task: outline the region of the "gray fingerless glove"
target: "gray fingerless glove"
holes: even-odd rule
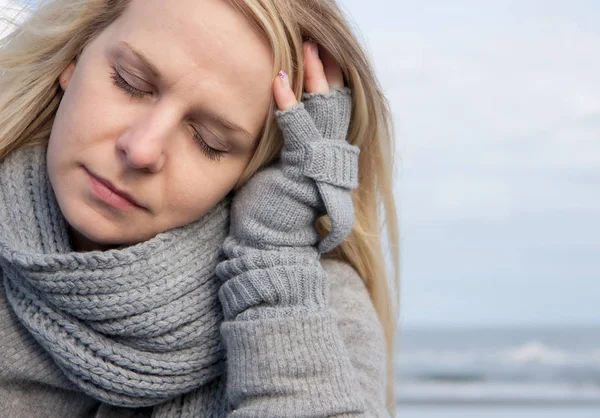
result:
[[[280,159],[274,164],[258,172],[234,196],[231,207],[230,233],[223,246],[225,254],[229,259],[217,265],[217,273],[224,282],[219,293],[226,317],[233,318],[239,313],[255,305],[276,309],[266,316],[277,315],[301,307],[309,310],[325,306],[327,297],[327,280],[319,262],[319,255],[334,248],[342,242],[350,231],[354,220],[354,211],[350,191],[358,186],[358,148],[347,143],[346,139],[352,108],[351,89],[343,88],[324,93],[304,93],[301,102],[289,110],[274,112],[282,132],[284,141]],[[314,226],[316,219],[326,213],[330,216],[332,226],[330,234],[319,242],[319,235]],[[246,317],[257,317],[255,313],[247,313]]]
[[[352,102],[350,88],[332,90],[327,94],[305,93],[301,102],[291,109],[275,112],[284,140],[280,161],[256,174],[234,198],[231,217],[231,233],[240,239],[260,244],[263,248],[271,246],[305,246],[317,244],[318,236],[313,226],[316,218],[326,212],[331,219],[332,231],[318,246],[319,252],[327,252],[341,243],[350,231],[354,220],[354,213],[350,190],[358,186],[358,148],[347,143],[346,137],[350,120]]]

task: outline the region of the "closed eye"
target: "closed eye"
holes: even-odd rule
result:
[[[137,99],[142,98],[147,95],[151,95],[152,92],[143,91],[132,86],[113,68],[111,75],[114,84],[132,97]],[[225,151],[216,149],[209,146],[194,127],[193,132],[194,140],[198,143],[203,153],[208,158],[212,160],[219,161],[222,155],[226,153]]]
[[[194,131],[194,138],[200,147],[202,151],[209,159],[219,161],[222,155],[226,153],[225,151],[216,149],[208,145],[201,136],[195,128]]]
[[[115,85],[120,88],[126,92],[131,96],[135,98],[141,98],[149,94],[152,94],[152,92],[149,92],[138,89],[130,85],[114,68],[112,74],[111,72],[111,77]]]

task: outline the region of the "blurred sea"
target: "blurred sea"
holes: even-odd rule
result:
[[[395,366],[397,386],[396,393],[399,417],[422,418],[482,418],[519,417],[577,418],[600,417],[600,331],[600,327],[461,329],[407,329],[401,331],[396,347],[399,352]]]

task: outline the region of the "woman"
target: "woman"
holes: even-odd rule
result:
[[[10,417],[235,416],[376,416],[393,409],[392,359],[395,316],[385,276],[377,207],[384,203],[391,249],[396,247],[395,218],[390,186],[391,148],[389,111],[364,54],[333,1],[111,0],[50,0],[37,7],[3,42],[0,52],[0,269],[3,281],[0,297],[0,409]]]

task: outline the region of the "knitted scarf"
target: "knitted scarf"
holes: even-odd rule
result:
[[[216,391],[222,391],[222,376],[225,372],[225,352],[218,327],[224,318],[218,296],[220,281],[213,272],[220,259],[220,249],[228,230],[229,199],[225,199],[197,221],[158,235],[147,241],[124,248],[82,253],[73,252],[68,237],[67,226],[56,200],[47,174],[45,145],[16,150],[0,162],[0,263],[8,300],[19,319],[78,390],[109,404],[130,407],[140,407],[161,404],[153,416],[181,416],[207,402],[214,405]]]

